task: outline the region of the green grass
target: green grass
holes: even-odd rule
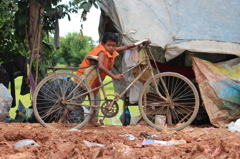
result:
[[[19,77],[15,79],[15,91],[16,101],[16,105],[15,107],[10,109],[9,114],[12,119],[14,119],[16,115],[15,111],[17,110],[19,102],[20,99],[21,101],[25,107],[26,108],[30,107],[31,105],[31,98],[30,94],[22,95],[24,96],[20,95],[20,91],[22,82],[22,77]],[[10,92],[10,89],[9,90]]]
[[[16,114],[15,111],[17,110],[19,101],[20,99],[21,101],[26,108],[29,108],[27,107],[31,106],[31,99],[32,101],[30,94],[24,95],[25,96],[20,95],[20,90],[22,81],[22,77],[19,77],[15,79],[16,98],[16,106],[13,108],[11,108],[9,113],[11,118],[13,118],[14,119]],[[123,101],[120,99],[118,102],[119,107],[119,111],[117,115],[115,117],[111,118],[105,118],[104,123],[108,125],[122,125],[121,121],[119,119],[120,116],[123,111]],[[137,106],[129,106],[129,109],[132,117],[135,116],[140,115],[139,110]],[[107,94],[114,94],[113,85],[112,83],[104,87]],[[107,76],[104,81],[104,83],[105,83],[111,80],[111,77]],[[110,99],[112,99],[115,97],[109,96]],[[101,93],[101,98],[103,98],[103,96]],[[65,67],[63,66],[57,66],[60,67]],[[100,115],[102,115],[101,112]]]

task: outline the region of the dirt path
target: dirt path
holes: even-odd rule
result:
[[[1,132],[0,137],[0,158],[9,159],[24,159],[33,158],[50,159],[52,158],[56,159],[60,158],[83,159],[95,158],[106,159],[123,159],[127,158],[140,159],[151,158],[155,159],[163,158],[170,159],[187,158],[191,159],[195,158],[199,159],[224,158],[240,158],[240,133],[233,133],[226,129],[214,128],[209,126],[201,127],[197,127],[189,126],[182,130],[177,132],[158,131],[148,126],[143,126],[139,125],[135,126],[117,126],[105,125],[99,128],[88,126],[80,130],[72,131],[66,131],[54,130],[42,127],[39,123],[0,123],[0,128]],[[187,142],[183,144],[168,146],[156,143],[147,145],[142,145],[144,138],[148,141],[156,140],[159,141],[169,141],[173,139],[176,141],[181,140]],[[39,146],[33,145],[35,144],[15,148],[17,142],[24,139],[29,139],[36,142]],[[133,138],[134,140],[129,140]]]

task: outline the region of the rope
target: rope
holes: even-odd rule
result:
[[[151,49],[150,48],[148,49],[154,62],[155,67],[157,70],[159,75],[160,72],[157,66],[157,64],[152,53]]]

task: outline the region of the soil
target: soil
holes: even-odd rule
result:
[[[38,123],[0,123],[0,146],[0,158],[7,159],[26,159],[30,158],[49,159],[56,159],[60,158],[67,159],[86,159],[90,158],[109,159],[123,159],[127,158],[140,159],[146,159],[150,158],[157,159],[177,159],[181,158],[192,159],[231,158],[235,159],[240,158],[240,133],[233,133],[227,129],[221,128],[215,128],[210,125],[200,126],[189,126],[182,130],[178,131],[167,131],[165,130],[159,131],[149,126],[136,125],[134,126],[104,125],[100,127],[95,127],[88,125],[80,130],[68,131],[56,130],[45,128]],[[175,141],[175,145],[165,145],[157,143],[148,144],[148,145],[142,143],[144,139],[148,141]],[[31,141],[35,141],[35,144],[26,145],[18,147],[15,147],[17,142],[22,141],[25,139],[30,139]],[[185,143],[178,144],[177,141],[184,141]]]

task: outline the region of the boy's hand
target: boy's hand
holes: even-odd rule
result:
[[[151,42],[151,40],[149,39],[146,39],[142,40],[133,44],[136,46],[137,46],[141,44],[148,46]]]
[[[120,81],[123,77],[123,75],[121,74],[116,74],[118,75],[114,75],[112,78],[115,80],[116,80]]]
[[[151,40],[150,39],[147,39],[143,40],[142,44],[143,44],[145,48],[151,43]]]

